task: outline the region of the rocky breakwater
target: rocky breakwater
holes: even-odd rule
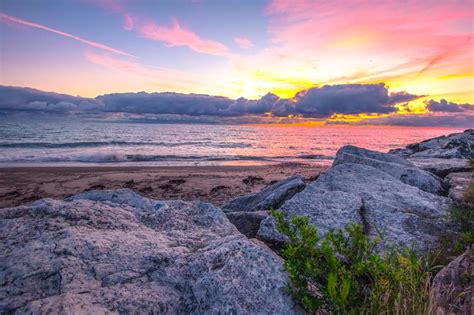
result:
[[[363,225],[367,234],[373,236],[382,233],[386,241],[400,245],[415,246],[421,250],[430,249],[437,246],[439,238],[450,226],[448,218],[448,209],[462,193],[468,182],[467,178],[471,177],[469,160],[472,156],[472,147],[474,143],[474,130],[470,129],[464,132],[427,140],[420,143],[410,145],[405,149],[393,150],[387,154],[347,145],[338,151],[331,169],[325,174],[306,186],[304,190],[285,202],[280,208],[289,218],[294,215],[311,216],[311,222],[317,226],[322,235],[330,228],[343,228],[346,224],[353,222]],[[281,245],[286,239],[276,231],[274,219],[270,217],[261,221],[257,237],[272,245]]]
[[[435,247],[446,226],[450,200],[442,195],[446,193],[446,188],[442,178],[416,167],[413,163],[393,154],[386,154],[346,145],[338,151],[336,158],[330,170],[315,181],[307,185],[304,190],[285,202],[280,208],[289,218],[294,215],[311,216],[311,222],[317,226],[322,235],[331,228],[343,228],[346,224],[353,222],[361,224],[368,235],[375,236],[381,233],[387,242],[398,245],[415,246],[421,250]],[[271,244],[281,244],[286,239],[276,231],[274,219],[270,217],[262,221],[256,237]]]
[[[411,161],[420,168],[433,173],[443,178],[451,173],[460,172],[470,172],[469,160],[473,158],[474,134],[474,129],[468,129],[461,133],[457,133],[430,139],[417,143],[411,144],[403,149],[393,149],[389,153],[401,156]]]
[[[449,217],[449,208],[457,203],[465,202],[465,191],[472,182],[472,172],[471,165],[474,130],[466,130],[465,132],[428,140],[386,154],[352,146],[346,146],[340,149],[330,170],[315,181],[307,185],[305,189],[286,201],[280,208],[288,218],[297,215],[310,217],[310,222],[318,227],[318,231],[323,235],[331,228],[341,229],[351,221],[363,226],[366,234],[372,236],[383,235],[384,241],[393,245],[406,246],[414,246],[421,251],[428,251],[439,246],[442,238],[457,229]],[[473,309],[473,245],[467,251],[441,270],[434,280],[431,295],[432,312],[439,314],[471,314]],[[268,217],[261,222],[257,237],[274,246],[282,246],[286,239],[276,230],[274,218]]]
[[[73,196],[64,201],[44,199],[30,205],[0,210],[0,313],[88,313],[92,314],[137,313],[197,314],[214,313],[250,313],[289,314],[298,311],[286,291],[287,279],[280,259],[260,242],[249,240],[232,225],[221,210],[205,202],[158,201],[145,198],[127,189],[110,191],[91,191]]]

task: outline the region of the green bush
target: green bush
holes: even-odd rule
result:
[[[284,265],[291,280],[290,293],[309,311],[323,310],[335,313],[352,314],[423,314],[428,312],[430,274],[430,264],[428,259],[418,257],[412,249],[399,250],[392,248],[383,250],[379,239],[370,240],[363,232],[363,228],[356,224],[350,224],[343,230],[332,230],[327,233],[322,241],[319,237],[317,228],[309,223],[309,218],[294,216],[290,222],[286,220],[283,213],[272,210],[272,214],[276,220],[278,230],[289,238],[282,251],[285,261]]]
[[[453,254],[458,255],[463,252],[466,248],[474,243],[474,177],[472,177],[463,195],[463,199],[460,203],[453,205],[450,209],[450,219],[459,227],[459,232],[454,239],[455,243],[452,238],[448,241],[451,245]],[[474,160],[471,160],[471,166],[474,166]]]
[[[455,222],[458,225],[461,232],[469,232],[474,230],[474,208],[468,204],[459,204],[461,205],[456,205],[450,208],[450,214],[451,220]]]

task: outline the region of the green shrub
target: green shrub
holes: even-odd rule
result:
[[[289,238],[282,252],[286,261],[284,265],[291,280],[290,293],[309,311],[324,310],[336,313],[351,314],[383,314],[388,313],[423,314],[428,312],[430,274],[430,262],[425,258],[420,258],[410,249],[399,250],[392,248],[383,250],[379,239],[370,240],[363,232],[363,228],[356,224],[350,224],[343,230],[332,230],[327,233],[322,241],[319,237],[317,228],[309,223],[309,218],[294,216],[290,222],[286,220],[283,213],[272,210],[272,214],[276,220],[278,230]]]
[[[461,254],[465,249],[467,247],[474,243],[474,177],[472,177],[464,193],[463,197],[463,201],[451,207],[450,212],[450,216],[452,221],[458,226],[460,231],[459,235],[455,239],[454,246],[453,246],[455,254]],[[453,238],[450,241],[451,245],[453,242]],[[472,165],[474,160],[471,160],[471,165]]]
[[[474,207],[472,207],[467,204],[459,204],[461,205],[456,205],[450,208],[450,214],[451,220],[457,224],[462,232],[468,232],[474,230]]]

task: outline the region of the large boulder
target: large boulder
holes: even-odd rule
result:
[[[474,310],[474,248],[468,248],[466,252],[444,267],[434,278],[430,293],[430,300],[433,314],[443,315],[454,314],[473,314]]]
[[[227,212],[246,211],[244,212],[252,211],[269,210],[272,208],[278,208],[287,200],[294,196],[298,192],[304,189],[305,185],[303,176],[296,175],[278,182],[256,193],[235,198],[223,206],[222,211]]]
[[[116,313],[166,313],[170,314],[245,313],[291,314],[297,310],[286,292],[287,280],[280,259],[268,249],[249,240],[235,229],[221,210],[207,203],[175,201],[157,201],[144,198],[127,189],[111,191],[92,191],[74,196],[65,201],[43,199],[28,206],[0,209],[0,284],[0,313],[89,313],[93,314]]]
[[[370,166],[390,175],[406,184],[417,187],[425,191],[436,194],[444,194],[446,189],[441,178],[418,168],[412,163],[402,158],[395,155],[382,153],[361,148],[349,145],[347,145],[338,150],[333,166],[339,165],[345,163],[352,163]]]
[[[461,133],[457,133],[430,139],[421,142],[408,145],[405,149],[399,149],[391,150],[390,153],[396,154],[404,157],[423,158],[456,158],[471,159],[473,156],[473,151],[472,147],[474,144],[474,129],[468,129]]]
[[[360,212],[362,205],[362,201],[360,197],[353,194],[341,191],[332,191],[320,189],[313,183],[308,185],[305,189],[283,204],[284,205],[278,210],[283,212],[289,220],[293,216],[309,216],[311,224],[316,225],[321,236],[328,232],[330,228],[344,228],[346,224],[353,222],[363,224]],[[284,236],[277,232],[275,221],[273,217],[268,217],[262,221],[257,234],[257,238],[277,248],[284,244],[286,240]]]
[[[333,165],[342,164],[345,160],[345,155],[348,154],[355,155],[359,157],[364,158],[390,163],[401,165],[408,167],[414,167],[415,165],[411,162],[399,156],[392,154],[388,154],[363,148],[350,145],[346,145],[341,147],[336,154],[335,160]]]
[[[415,165],[423,170],[427,171],[436,175],[444,179],[448,174],[462,172],[469,172],[471,169],[469,160],[465,159],[457,158],[446,159],[436,158],[410,158],[409,160]]]
[[[438,246],[439,237],[446,225],[447,211],[450,204],[449,199],[422,190],[414,186],[406,184],[397,178],[372,166],[353,163],[343,163],[332,167],[329,171],[310,184],[300,193],[283,204],[281,210],[289,217],[296,215],[308,215],[312,217],[311,222],[315,224],[322,234],[330,227],[341,228],[349,222],[362,223],[369,236],[378,236],[380,231],[388,243],[404,246],[414,246],[421,250]],[[270,218],[263,220],[257,236],[266,241],[282,242],[282,238],[271,225]]]

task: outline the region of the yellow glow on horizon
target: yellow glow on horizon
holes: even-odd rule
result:
[[[273,123],[270,122],[266,123],[261,123],[245,124],[243,125],[250,126],[271,126],[292,127],[321,127],[326,126],[326,121],[316,120],[312,121],[297,122]]]

